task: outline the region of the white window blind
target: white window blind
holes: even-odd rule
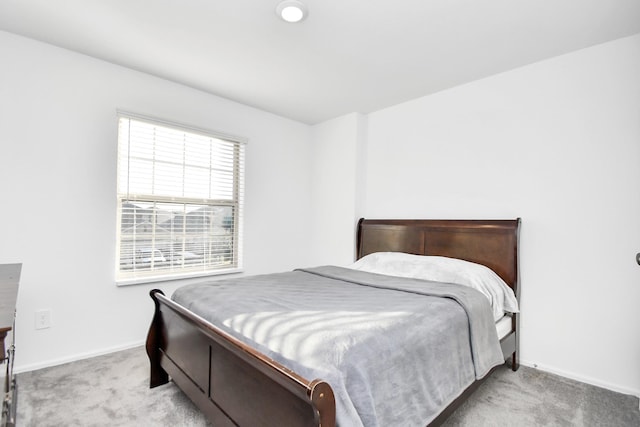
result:
[[[116,281],[122,283],[227,272],[241,268],[241,240],[244,169],[244,143],[239,140],[177,125],[120,113],[118,135],[118,182],[117,186],[118,208]]]

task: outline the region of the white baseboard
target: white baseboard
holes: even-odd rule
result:
[[[17,363],[14,367],[14,372],[17,374],[41,369],[59,365],[80,360],[103,355],[119,351],[125,350],[144,345],[145,341],[137,341],[116,346],[93,351],[73,355],[62,358],[45,361],[32,364],[22,365]]]
[[[629,388],[595,379],[594,378],[578,374],[553,367],[544,365],[521,359],[520,362],[522,365],[557,375],[574,380],[624,394],[636,396],[640,399],[640,394],[640,390]],[[640,407],[640,401],[639,399],[639,409]]]

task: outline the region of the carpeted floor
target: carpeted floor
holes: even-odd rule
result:
[[[152,390],[148,388],[148,363],[143,347],[129,350],[18,375],[18,414],[17,425],[22,427],[71,426],[134,426],[138,427],[169,426],[210,426],[194,405],[171,383]],[[637,397],[616,393],[525,367],[514,373],[505,366],[498,369],[444,424],[449,427],[456,426],[480,427],[499,426],[621,426],[640,427],[640,414]]]

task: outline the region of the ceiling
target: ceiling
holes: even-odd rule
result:
[[[310,14],[302,23],[292,24],[281,21],[275,14],[276,0],[0,0],[0,29],[62,47],[173,81],[308,124],[314,124],[352,112],[367,113],[531,63],[640,32],[640,0],[304,0]]]

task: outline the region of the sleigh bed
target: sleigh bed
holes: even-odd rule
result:
[[[425,255],[458,259],[485,266],[502,279],[519,301],[518,243],[520,220],[376,220],[360,219],[357,229],[357,262],[352,268],[324,267],[253,278],[218,281],[177,291],[171,300],[158,290],[151,291],[155,312],[147,339],[146,348],[151,368],[151,388],[167,383],[170,379],[182,389],[216,426],[336,426],[336,411],[340,425],[350,427],[344,401],[353,402],[356,409],[371,401],[377,406],[370,412],[407,412],[406,408],[397,407],[393,396],[385,397],[390,392],[375,381],[355,388],[364,391],[356,393],[345,384],[360,373],[360,365],[371,365],[375,372],[362,375],[379,377],[396,387],[424,388],[423,382],[415,385],[404,377],[391,377],[406,363],[400,359],[400,368],[385,365],[385,354],[412,353],[398,350],[405,342],[396,343],[390,337],[370,335],[366,345],[328,356],[343,359],[346,353],[355,354],[355,361],[341,364],[352,368],[348,373],[319,370],[295,359],[292,354],[304,353],[303,346],[313,349],[312,354],[300,357],[306,362],[314,359],[315,353],[329,352],[342,347],[341,332],[360,316],[362,329],[371,329],[371,313],[379,310],[378,305],[392,307],[384,316],[404,318],[405,308],[422,299],[447,307],[447,313],[466,313],[463,327],[450,327],[446,333],[425,331],[425,335],[453,335],[454,329],[468,329],[457,342],[471,342],[469,349],[446,353],[443,358],[424,353],[424,368],[408,371],[418,382],[423,372],[430,377],[429,366],[444,360],[472,359],[475,376],[437,404],[438,410],[426,418],[429,425],[440,425],[497,367],[496,360],[479,367],[484,357],[473,340],[487,341],[473,324],[495,320],[489,311],[480,313],[481,320],[472,320],[471,310],[461,300],[477,298],[478,292],[454,289],[462,294],[449,295],[453,285],[435,282],[427,295],[420,290],[425,281],[406,278],[398,285],[398,277],[378,274],[374,271],[360,271],[354,266],[381,253]],[[513,370],[518,370],[518,314],[514,313],[499,320],[502,325],[507,324],[495,345],[501,361],[507,358]],[[248,313],[244,306],[262,298],[265,288],[280,292],[274,309],[264,306],[256,313]],[[278,336],[277,342],[291,340],[295,351],[273,350],[263,331],[289,331]],[[306,290],[318,296],[320,307],[335,304],[335,312],[317,310],[308,296],[299,297]],[[209,300],[218,302],[221,319],[215,326],[216,314],[208,314],[197,307],[209,305]],[[288,300],[296,308],[294,317],[282,311]],[[393,336],[410,327],[411,320],[396,327]],[[201,294],[203,286],[213,288],[213,295]],[[231,300],[220,299],[232,292],[231,288],[237,288]],[[331,298],[326,294],[335,288],[337,293]],[[355,300],[353,307],[346,303],[350,298]],[[416,347],[432,344],[415,342]],[[368,294],[377,296],[369,303]],[[374,330],[385,329],[374,323]],[[244,293],[240,300],[237,296],[238,290]],[[307,335],[306,328],[316,327]],[[247,330],[246,336],[237,332]],[[385,319],[381,324],[392,324]]]

